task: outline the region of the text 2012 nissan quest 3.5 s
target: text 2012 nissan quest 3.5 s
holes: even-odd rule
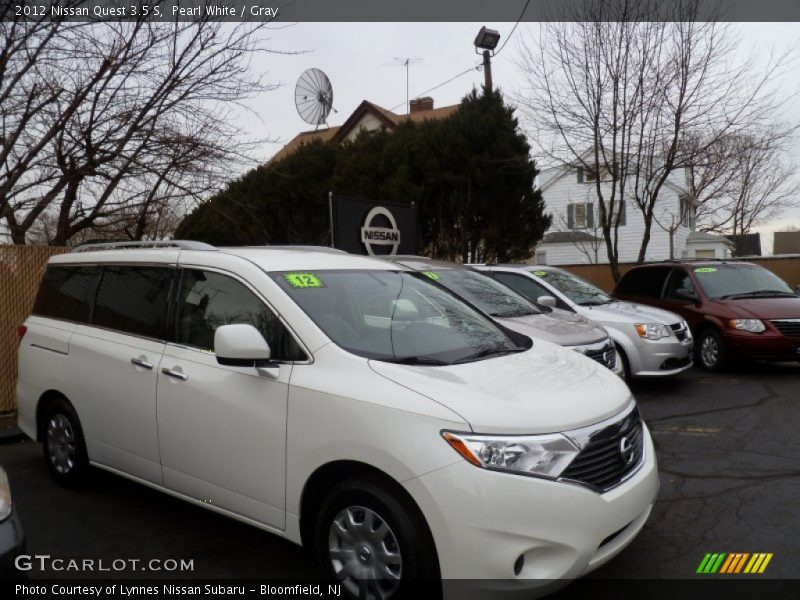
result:
[[[85,249],[51,258],[32,313],[20,329],[18,400],[20,428],[43,444],[46,463],[60,484],[76,485],[93,464],[313,548],[325,572],[353,596],[390,598],[423,579],[441,593],[441,580],[469,579],[476,587],[535,590],[588,573],[620,552],[639,533],[650,513],[659,486],[651,437],[624,382],[608,369],[579,353],[505,329],[424,275],[384,261],[326,251],[272,248],[219,249],[195,242],[172,242],[172,247],[138,249],[127,244]]]

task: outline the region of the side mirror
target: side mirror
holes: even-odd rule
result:
[[[257,329],[249,324],[231,324],[218,327],[215,332],[214,345],[214,350],[219,364],[228,366],[255,367],[262,376],[277,377],[278,369],[277,365],[271,367],[267,364],[271,358],[271,350],[268,343]]]
[[[557,305],[557,301],[555,297],[548,295],[544,295],[538,297],[536,301],[537,303],[554,309]]]
[[[800,284],[798,284],[795,288],[795,292],[799,295],[800,295]]]
[[[691,302],[695,302],[699,299],[697,295],[684,288],[679,288],[675,290],[674,294],[677,298]]]

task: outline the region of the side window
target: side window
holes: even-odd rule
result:
[[[687,295],[694,295],[695,291],[693,283],[689,274],[683,269],[673,269],[668,280],[664,294],[665,299],[687,300]],[[685,293],[682,295],[677,294],[678,290],[681,290]]]
[[[665,279],[669,272],[669,267],[648,267],[642,268],[632,269],[625,274],[619,283],[615,291],[622,294],[648,298],[660,299]]]
[[[97,294],[93,317],[93,325],[145,337],[160,339],[166,336],[166,315],[167,301],[173,270],[165,267],[109,266],[104,268]]]
[[[83,323],[87,322],[90,314],[90,302],[89,297],[100,269],[92,266],[72,266],[68,267],[52,266],[47,269],[40,286],[32,312],[34,315]]]
[[[260,331],[269,344],[274,360],[306,360],[304,353],[280,321],[262,301],[244,285],[231,277],[208,271],[194,270],[184,270],[181,278],[176,319],[176,343],[212,351],[216,328],[223,325],[243,323],[252,325]]]
[[[504,284],[531,300],[536,301],[539,296],[547,295],[552,296],[553,294],[543,286],[530,278],[523,275],[519,275],[505,272],[492,272],[493,277],[498,281]]]

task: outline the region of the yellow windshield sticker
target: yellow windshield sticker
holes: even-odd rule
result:
[[[538,270],[539,271],[534,271],[533,274],[540,277],[544,277],[547,276],[547,272],[546,271]]]
[[[284,275],[285,280],[294,288],[316,288],[325,287],[324,284],[317,275],[309,273],[289,273]]]
[[[436,272],[432,271],[424,271],[423,274],[435,281],[439,279],[440,277]]]
[[[707,273],[716,272],[717,270],[716,268],[710,267],[699,267],[694,269],[694,272],[699,273]]]

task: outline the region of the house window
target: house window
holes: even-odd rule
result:
[[[680,203],[681,219],[681,224],[685,227],[693,231],[695,227],[696,210],[691,197],[682,194],[679,199]]]
[[[592,203],[571,203],[567,205],[567,220],[569,229],[590,229],[594,227],[594,215]]]
[[[537,250],[535,253],[535,264],[542,265],[546,265],[547,263],[546,255],[546,251]]]

